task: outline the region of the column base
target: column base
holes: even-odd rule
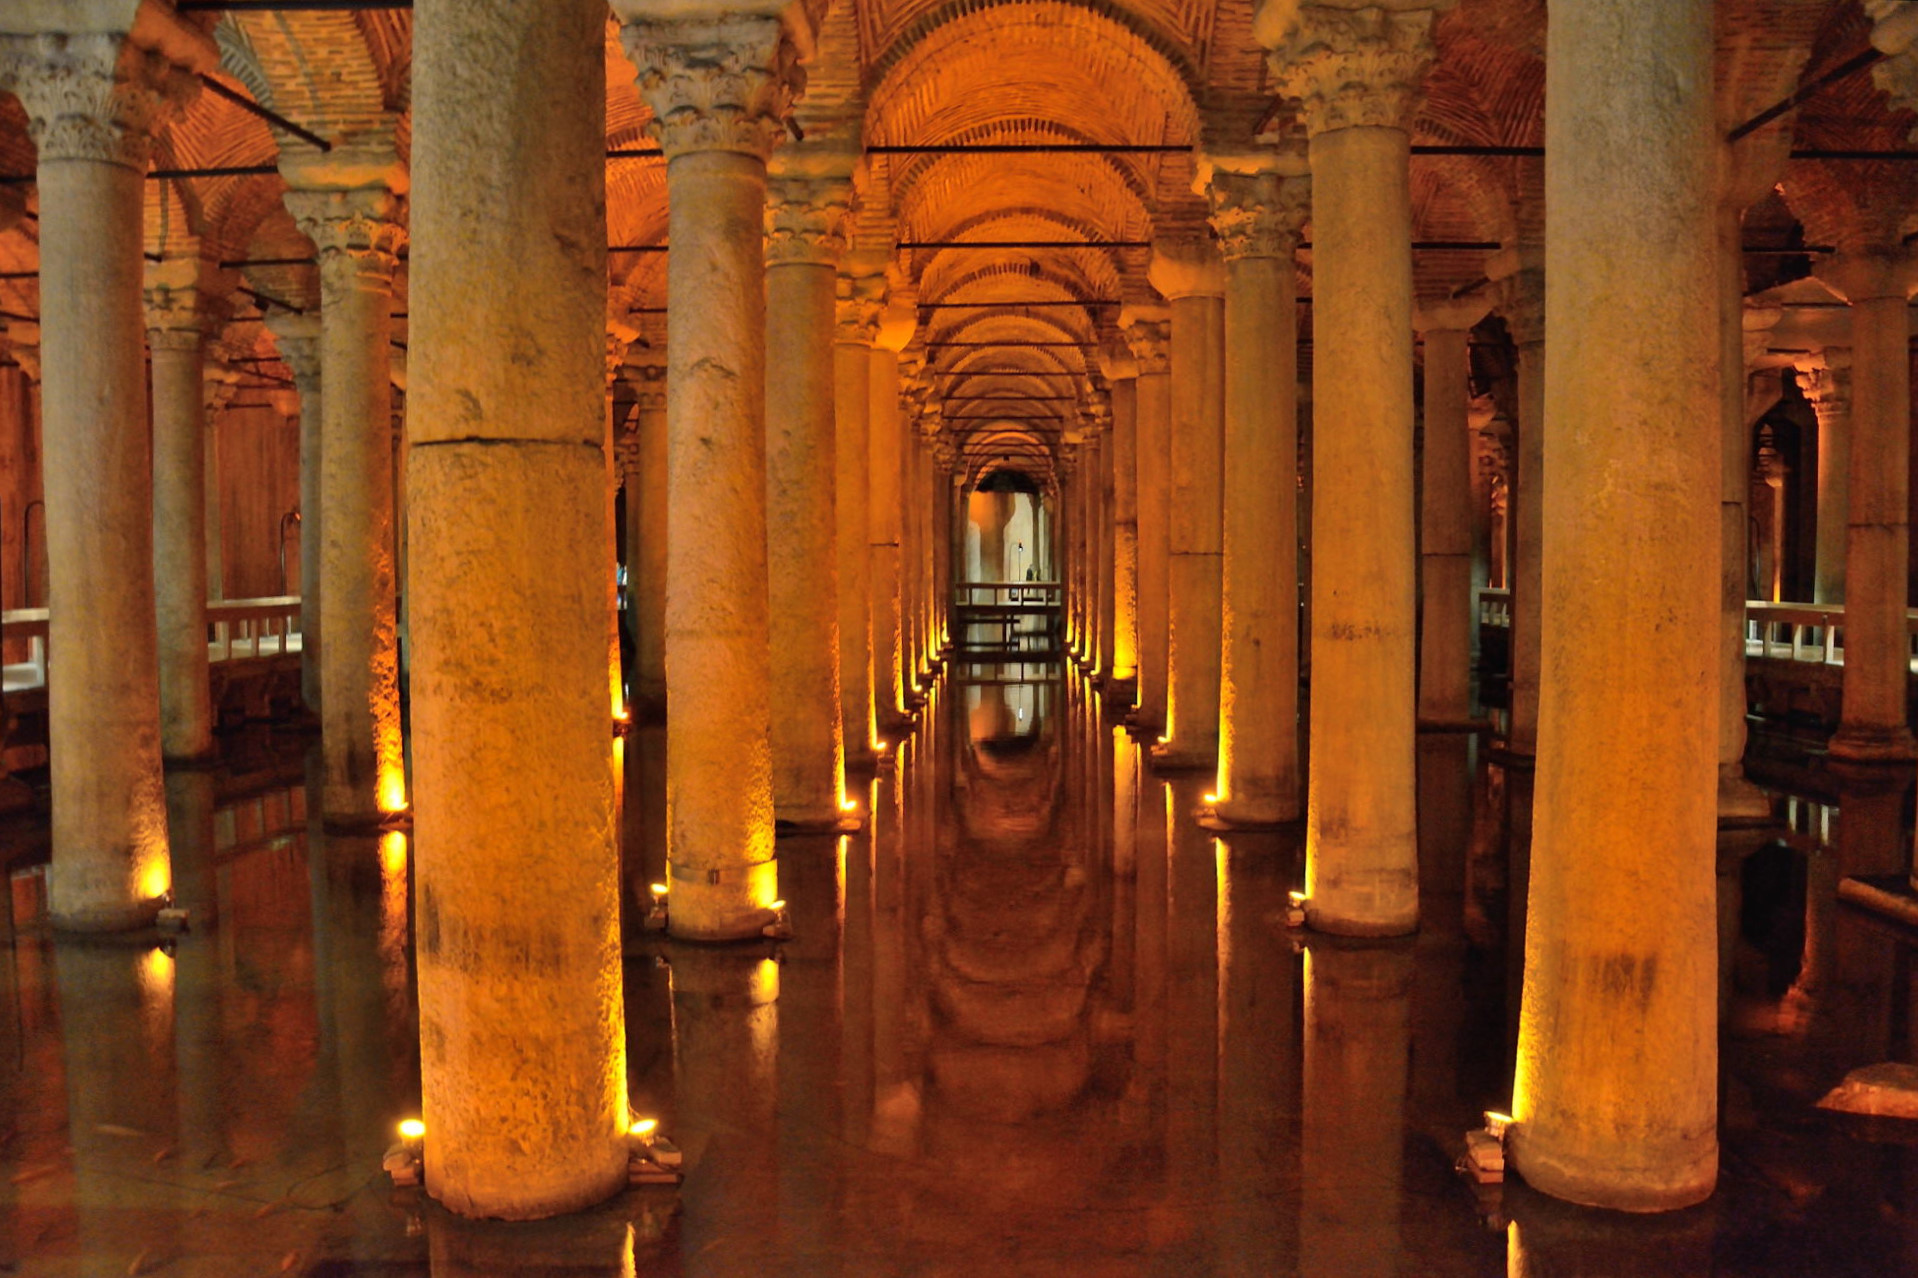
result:
[[[1148,755],[1155,772],[1186,772],[1215,770],[1217,766],[1217,745],[1196,745],[1164,740],[1150,747]]]
[[[147,901],[101,908],[70,910],[49,909],[48,919],[54,933],[83,936],[105,936],[114,934],[141,933],[150,931],[156,926],[159,912],[164,905],[161,899],[155,898]]]
[[[775,837],[854,833],[863,828],[863,821],[857,815],[841,812],[805,814],[790,816],[778,815],[775,820]]]
[[[1415,934],[1419,928],[1416,905],[1409,913],[1377,917],[1352,915],[1336,910],[1329,910],[1310,897],[1304,903],[1306,926],[1313,931],[1339,937],[1370,940],[1403,937]]]
[[[376,811],[348,811],[344,812],[322,812],[321,827],[326,834],[361,835],[381,833],[391,830],[410,830],[412,822],[410,811],[387,813]]]
[[[1711,1153],[1688,1166],[1662,1174],[1621,1166],[1615,1157],[1571,1158],[1547,1148],[1541,1149],[1535,1136],[1528,1137],[1525,1124],[1515,1124],[1508,1133],[1509,1161],[1532,1189],[1582,1206],[1637,1213],[1673,1211],[1698,1204],[1711,1196],[1715,1186],[1718,1162],[1716,1141],[1711,1142]]]
[[[1718,778],[1717,815],[1720,823],[1766,822],[1772,818],[1772,805],[1768,795],[1744,776],[1741,764],[1721,764]]]
[[[1850,727],[1841,725],[1827,745],[1827,757],[1851,762],[1904,763],[1918,760],[1918,742],[1908,728]]]
[[[1296,827],[1304,817],[1294,804],[1292,816],[1284,815],[1286,805],[1227,802],[1203,805],[1196,812],[1197,823],[1203,828],[1219,832],[1270,832]]]
[[[1157,740],[1164,727],[1163,720],[1144,712],[1142,708],[1136,706],[1122,715],[1122,722],[1135,738]]]
[[[1494,728],[1489,719],[1465,716],[1420,716],[1416,722],[1416,730],[1421,733],[1439,734],[1489,732]]]

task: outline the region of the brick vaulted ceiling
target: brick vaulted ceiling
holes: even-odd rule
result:
[[[866,144],[1089,142],[1243,149],[1287,132],[1288,113],[1273,101],[1270,68],[1251,36],[1254,0],[834,0],[820,30],[800,122],[860,120]],[[1146,240],[1206,233],[1190,152],[1149,154],[873,155],[862,168],[856,200],[857,243],[864,249],[927,241]],[[1016,372],[1048,372],[1061,392],[1084,398],[1099,384],[1097,349],[1111,339],[1117,306],[1023,308],[1019,302],[1149,300],[1143,248],[959,250],[893,249],[891,276],[917,303],[980,303],[924,311],[913,354],[926,342],[1008,343],[1004,346],[934,347],[935,366],[970,369],[975,376],[936,382],[974,394],[1022,384]],[[224,83],[328,138],[391,137],[402,159],[410,150],[411,15],[402,8],[352,12],[254,11],[192,14],[221,44]],[[195,177],[149,183],[149,250],[198,249],[232,267],[237,308],[222,344],[228,354],[272,354],[259,308],[318,304],[313,267],[282,264],[311,252],[284,209],[277,175]],[[1414,132],[1414,143],[1526,146],[1543,141],[1545,0],[1460,0],[1437,24],[1438,58]],[[1870,23],[1857,0],[1719,0],[1721,114],[1729,127],[1865,47]],[[1427,241],[1537,243],[1543,233],[1541,160],[1430,155],[1413,159],[1415,237]],[[1847,245],[1909,230],[1918,164],[1794,162],[1762,211],[1764,235]],[[1860,73],[1816,95],[1770,130],[1776,147],[1901,148],[1915,123]],[[174,169],[271,164],[280,141],[256,115],[205,93],[156,147],[156,164]],[[664,164],[656,158],[612,158],[607,169],[610,234],[615,245],[659,243],[666,233]],[[610,260],[615,307],[639,308],[647,341],[665,338],[663,255],[626,252]],[[646,146],[649,120],[609,14],[606,117],[609,148]],[[0,274],[20,276],[38,264],[31,184],[0,184]],[[1470,287],[1485,275],[1485,250],[1427,250],[1416,255],[1417,289],[1427,297]],[[0,174],[31,174],[33,150],[18,103],[0,97]],[[0,279],[0,312],[37,313],[33,279]],[[1300,291],[1310,296],[1310,252],[1300,254]],[[1007,425],[968,419],[981,432]]]

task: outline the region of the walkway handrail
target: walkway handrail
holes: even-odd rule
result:
[[[1477,616],[1480,625],[1501,628],[1509,628],[1511,624],[1511,590],[1501,587],[1483,587],[1477,591]]]
[[[299,634],[301,600],[299,596],[273,596],[253,599],[225,600],[209,604],[206,614],[215,650],[211,656],[214,661],[233,659],[236,645],[242,648],[240,655],[253,657],[287,653],[289,637]]]
[[[1063,584],[1053,581],[1016,581],[1012,582],[963,582],[954,584],[954,604],[964,607],[1005,606],[1019,604],[1042,605],[1057,607],[1063,604]],[[985,592],[985,598],[979,598],[979,592]]]

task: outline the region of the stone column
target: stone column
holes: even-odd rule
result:
[[[840,825],[845,794],[840,680],[833,326],[835,283],[851,192],[847,178],[778,177],[771,183],[767,216],[767,428],[768,556],[771,607],[773,784],[776,817],[796,830],[830,830]]]
[[[1912,266],[1903,254],[1839,254],[1821,269],[1821,277],[1850,302],[1853,334],[1853,433],[1848,490],[1845,643],[1841,722],[1828,747],[1830,756],[1856,762],[1907,762],[1917,753],[1906,718],[1910,642],[1907,628],[1908,470],[1910,415],[1909,323],[1906,312]]]
[[[1471,721],[1471,664],[1477,619],[1472,566],[1473,541],[1468,339],[1471,328],[1486,314],[1487,299],[1462,299],[1420,304],[1417,320],[1424,337],[1424,432],[1420,543],[1422,584],[1418,715],[1421,723],[1442,727],[1460,727]]]
[[[635,396],[635,469],[628,482],[627,554],[629,603],[634,621],[635,667],[633,682],[634,717],[641,722],[663,722],[667,712],[665,649],[666,590],[668,550],[666,363],[662,354],[651,349],[628,359]]]
[[[1131,717],[1133,725],[1152,736],[1166,724],[1169,564],[1170,389],[1169,384],[1171,325],[1167,308],[1128,306],[1121,311],[1120,324],[1138,367],[1135,398],[1138,630],[1137,705]]]
[[[870,522],[872,460],[870,425],[872,348],[885,302],[885,278],[869,272],[839,276],[834,341],[834,397],[836,421],[836,512],[839,583],[840,680],[843,732],[848,766],[870,769],[876,758],[877,723],[874,688]]]
[[[1719,345],[1712,5],[1706,0],[1599,0],[1554,11],[1547,52],[1546,203],[1555,212],[1546,243],[1547,327],[1557,348],[1577,353],[1546,368],[1546,490],[1580,497],[1547,505],[1542,693],[1522,1005],[1509,1155],[1532,1188],[1588,1205],[1648,1212],[1690,1205],[1712,1192],[1717,1161],[1716,733],[1718,699]],[[1593,618],[1632,638],[1628,644],[1593,644]],[[1633,181],[1621,185],[1614,156],[1634,155]]]
[[[1099,437],[1098,511],[1097,612],[1095,617],[1096,653],[1096,671],[1102,686],[1110,680],[1116,659],[1116,525],[1114,513],[1116,490],[1116,442],[1112,428],[1109,398],[1096,405],[1103,422]]]
[[[56,928],[93,931],[129,929],[150,922],[170,884],[161,754],[151,496],[142,314],[142,188],[153,133],[197,92],[190,71],[218,65],[212,42],[157,7],[142,10],[142,33],[0,35],[0,83],[19,96],[38,154],[43,452],[51,616],[48,727],[53,794],[49,910]],[[38,10],[0,17],[0,25],[32,24]]]
[[[220,462],[219,419],[238,391],[239,371],[228,365],[210,341],[205,348],[201,365],[202,387],[199,439],[202,458],[204,509],[201,516],[205,532],[202,545],[208,602],[217,602],[226,599],[226,586],[223,497]]]
[[[668,161],[669,238],[668,301],[672,327],[668,350],[668,567],[665,633],[671,712],[667,727],[671,932],[682,938],[716,940],[755,936],[769,920],[777,892],[771,752],[765,436],[764,170],[799,82],[795,45],[776,17],[620,0],[624,37]]]
[[[1310,725],[1307,912],[1313,927],[1346,934],[1400,934],[1417,926],[1415,704],[1416,559],[1412,472],[1412,294],[1408,130],[1420,85],[1434,55],[1430,32],[1440,5],[1392,3],[1360,10],[1308,3],[1289,13],[1275,5],[1285,29],[1262,32],[1284,93],[1303,99],[1313,184],[1315,342]]]
[[[1161,242],[1152,250],[1151,281],[1172,308],[1172,457],[1166,567],[1166,738],[1152,752],[1159,768],[1214,768],[1218,762],[1218,690],[1220,686],[1220,592],[1224,570],[1224,493],[1226,457],[1226,276],[1216,250],[1205,242]]]
[[[1113,608],[1111,622],[1111,659],[1108,669],[1107,693],[1121,704],[1130,702],[1135,694],[1139,671],[1139,567],[1137,395],[1140,366],[1129,350],[1122,347],[1102,351],[1101,365],[1111,384]]]
[[[282,156],[287,206],[317,249],[321,285],[322,483],[325,504],[321,588],[330,622],[322,652],[323,814],[328,822],[341,827],[367,826],[406,808],[398,686],[395,510],[389,337],[393,271],[405,233],[397,221],[406,179],[388,147],[373,144],[362,150]]]
[[[1542,628],[1542,570],[1546,502],[1545,449],[1545,275],[1539,268],[1522,269],[1503,282],[1501,308],[1517,352],[1518,419],[1515,425],[1514,483],[1508,494],[1509,544],[1513,552],[1506,571],[1510,597],[1510,697],[1507,748],[1514,754],[1528,759],[1537,752]]]
[[[153,570],[157,603],[161,749],[164,759],[188,761],[207,758],[214,750],[206,616],[213,551],[209,535],[209,479],[207,415],[203,373],[205,329],[212,320],[201,277],[206,264],[191,258],[148,265],[146,295],[152,393],[153,516]]]
[[[875,727],[882,733],[895,739],[910,726],[905,711],[901,583],[903,424],[900,409],[900,354],[915,332],[917,316],[909,298],[896,297],[883,316],[875,336],[869,376],[870,478],[868,519]]]
[[[321,664],[323,508],[322,483],[323,458],[320,327],[318,315],[277,313],[267,321],[283,361],[292,372],[300,402],[299,449],[302,702],[309,716],[320,714],[322,691]]]
[[[1845,601],[1845,560],[1848,531],[1848,498],[1851,434],[1850,349],[1828,348],[1798,365],[1798,385],[1817,415],[1817,460],[1814,602],[1823,605],[1842,605]]]
[[[612,743],[607,685],[609,519],[604,388],[603,5],[573,0],[512,12],[434,0],[418,7],[414,93],[417,253],[411,278],[409,386],[412,674],[422,1093],[428,1191],[462,1215],[527,1219],[580,1209],[625,1188],[627,1107]],[[551,83],[576,87],[578,96],[545,93]]]
[[[1310,181],[1266,170],[1213,173],[1209,188],[1213,219],[1226,265],[1224,321],[1223,641],[1219,709],[1219,758],[1212,817],[1222,824],[1262,827],[1299,818],[1301,799],[1298,717],[1297,305],[1294,253],[1310,203]]]

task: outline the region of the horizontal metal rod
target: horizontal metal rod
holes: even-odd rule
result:
[[[227,411],[247,409],[271,409],[277,407],[269,402],[261,401],[236,401],[229,403],[226,407]]]
[[[1151,248],[1151,240],[1107,240],[971,241],[944,241],[901,241],[895,246],[899,249],[936,250],[958,249],[963,250],[996,250],[1060,248],[1064,249]]]
[[[975,395],[971,396],[958,395],[946,397],[946,402],[950,403],[1006,401],[1011,402],[1078,402],[1079,396],[1051,395]]]
[[[929,349],[943,347],[968,348],[998,347],[1011,348],[1068,348],[1079,349],[1095,344],[1091,341],[1049,340],[1019,341],[967,340],[931,340],[924,344]]]
[[[181,12],[270,12],[408,10],[413,7],[412,0],[177,0],[176,9]]]
[[[39,317],[10,311],[0,310],[0,320],[5,320],[32,323],[39,323]]]
[[[609,246],[608,253],[630,253],[634,254],[653,253],[665,253],[668,249],[668,245],[662,243],[653,245],[621,245]]]
[[[252,299],[260,306],[263,313],[268,305],[276,306],[293,314],[306,314],[305,310],[272,296],[247,287],[240,287],[238,291]]]
[[[1882,60],[1885,55],[1875,48],[1868,47],[1815,78],[1801,83],[1790,95],[1732,129],[1726,136],[1727,142],[1736,142],[1788,112],[1825,87],[1844,79]]]
[[[250,113],[314,146],[323,152],[331,152],[331,142],[247,96],[236,91],[208,75],[201,74],[199,78],[203,86],[216,95],[239,106]]]
[[[606,152],[606,158],[613,159],[640,158],[664,158],[664,153],[662,149],[657,147],[632,147],[628,148],[609,148]]]
[[[218,177],[255,176],[277,175],[279,170],[276,164],[244,165],[172,168],[155,168],[146,174],[147,180],[171,180]]]
[[[1429,241],[1413,241],[1411,246],[1414,251],[1496,251],[1504,247],[1503,243],[1498,241],[1451,241],[1431,240]],[[1302,250],[1310,250],[1313,246],[1312,241],[1301,241],[1297,247]]]
[[[1020,154],[1158,154],[1190,152],[1192,144],[1025,143],[972,143],[968,144],[936,144],[914,145],[880,144],[865,146],[864,151],[869,155]]]
[[[1454,144],[1413,144],[1409,149],[1411,156],[1449,156],[1491,158],[1542,158],[1545,154],[1543,146]]]
[[[1000,308],[1049,308],[1111,306],[1124,305],[1120,299],[1097,298],[1078,300],[1047,299],[1027,301],[1001,301],[967,302],[947,301],[917,303],[920,310]]]

